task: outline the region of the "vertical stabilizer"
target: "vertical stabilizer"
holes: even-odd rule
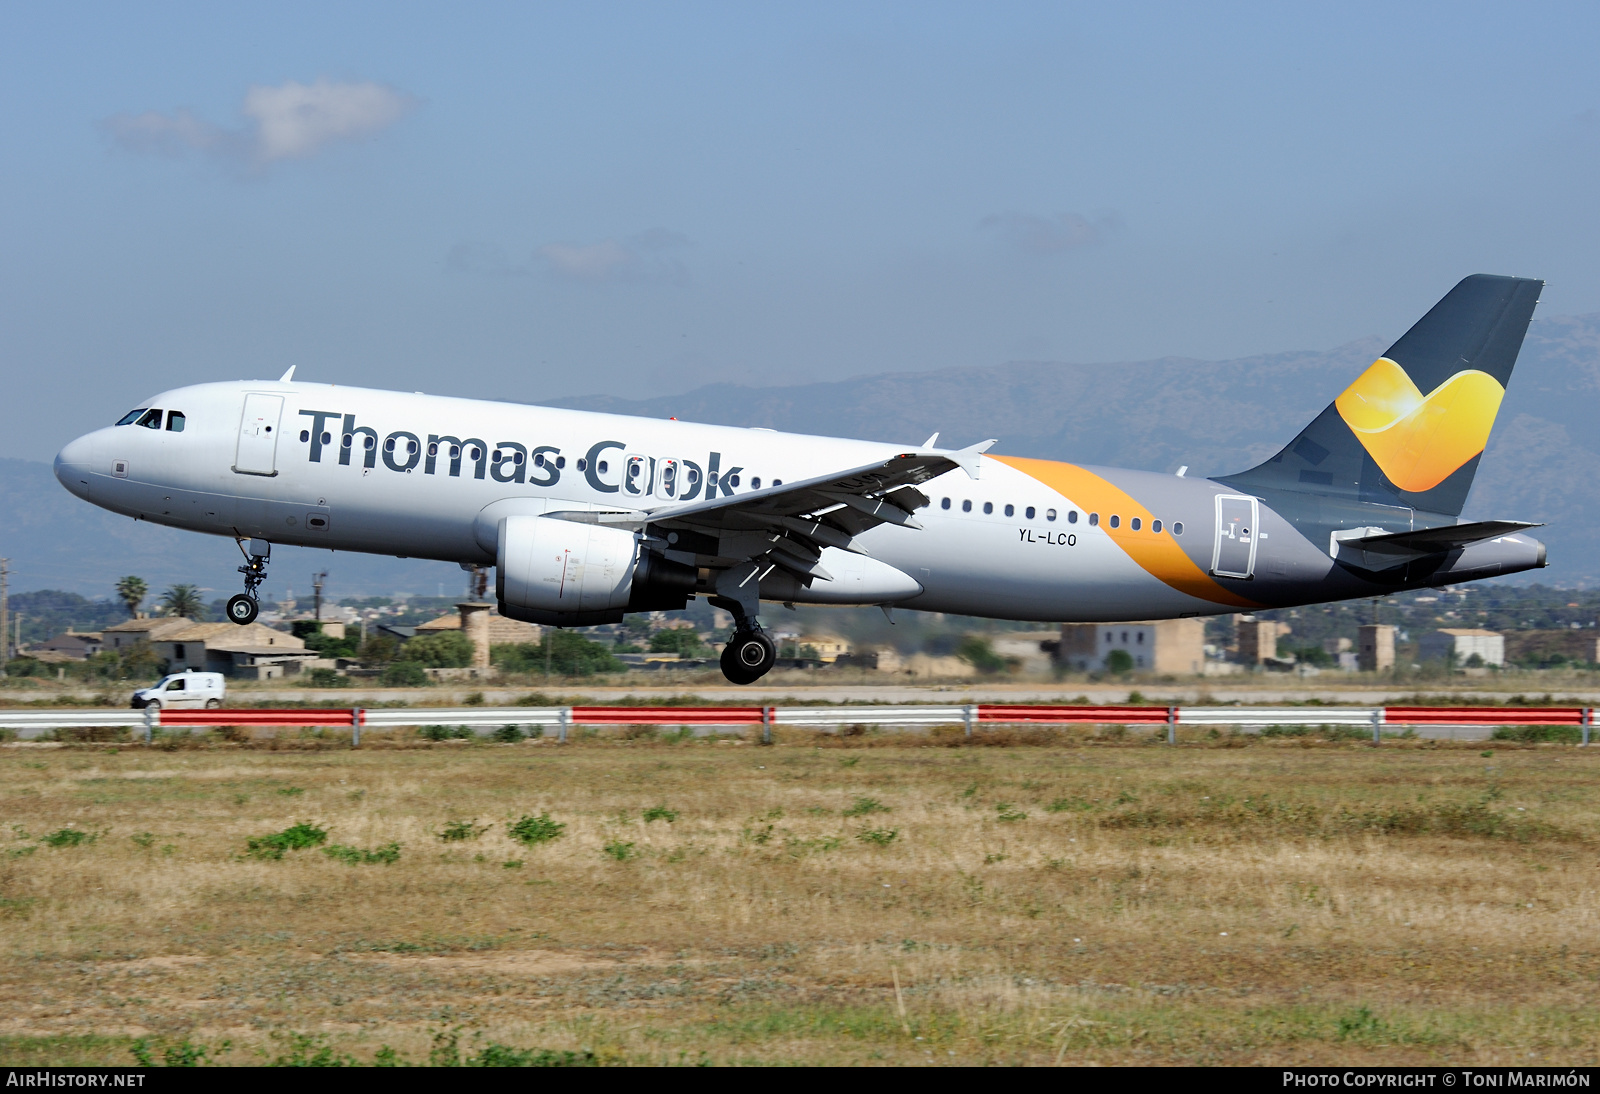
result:
[[[1251,493],[1267,490],[1330,496],[1451,515],[1461,512],[1544,282],[1538,280],[1475,274],[1465,278],[1276,456],[1248,471],[1218,479]]]

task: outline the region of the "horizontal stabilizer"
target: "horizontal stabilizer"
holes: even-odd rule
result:
[[[1390,553],[1442,553],[1482,541],[1541,526],[1537,523],[1501,520],[1475,522],[1435,528],[1365,537],[1354,542],[1363,550]]]
[[[1447,553],[1470,545],[1542,526],[1538,523],[1504,520],[1467,523],[1395,533],[1371,528],[1332,533],[1329,553],[1336,559],[1367,569],[1382,569],[1421,557]]]

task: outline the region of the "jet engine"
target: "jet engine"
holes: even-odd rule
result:
[[[523,621],[560,627],[589,626],[619,622],[627,612],[683,609],[696,584],[696,571],[645,549],[630,530],[531,515],[511,515],[498,522],[497,589],[502,615]]]

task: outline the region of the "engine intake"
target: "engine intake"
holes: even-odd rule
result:
[[[511,515],[498,522],[497,593],[503,615],[523,621],[559,627],[580,627],[619,622],[628,611],[682,610],[695,586],[696,570],[646,550],[631,531],[530,515]]]

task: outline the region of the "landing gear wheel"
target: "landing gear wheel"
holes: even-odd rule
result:
[[[258,602],[253,598],[243,593],[235,595],[228,600],[226,607],[226,615],[231,622],[240,625],[247,625],[256,620],[259,610]]]
[[[771,669],[776,659],[776,646],[763,630],[737,632],[725,648],[721,656],[721,666],[724,676],[734,684],[747,685],[761,678]]]

